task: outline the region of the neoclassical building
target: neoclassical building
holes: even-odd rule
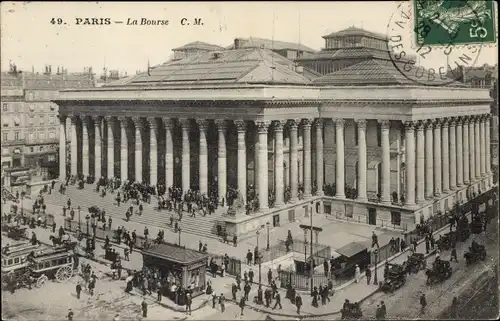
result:
[[[249,48],[212,52],[203,52],[185,59],[168,62],[145,73],[99,88],[62,91],[57,101],[60,115],[60,178],[65,179],[65,173],[112,177],[178,186],[184,190],[193,189],[206,193],[217,187],[219,195],[225,195],[228,185],[237,188],[244,197],[249,186],[255,187],[259,201],[259,212],[225,217],[223,223],[231,234],[243,234],[258,228],[267,222],[278,225],[318,211],[371,225],[388,226],[403,230],[412,229],[421,220],[452,207],[455,202],[465,200],[469,192],[483,193],[492,186],[489,140],[490,98],[486,89],[445,86],[420,86],[403,77],[389,61],[367,60],[312,81],[303,75],[301,67],[268,49]],[[71,146],[71,168],[66,168],[64,146],[69,138]],[[289,188],[291,199],[285,203],[285,192]],[[271,208],[269,194],[276,195]],[[68,121],[70,130],[65,130]]]

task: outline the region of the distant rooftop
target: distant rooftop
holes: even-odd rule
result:
[[[149,74],[145,72],[116,83],[103,85],[107,87],[114,86],[136,86],[195,85],[218,84],[276,84],[303,85],[312,84],[308,77],[294,71],[296,63],[268,49],[252,48],[242,49],[229,50],[210,52],[199,52],[183,59],[167,62],[150,70]]]
[[[207,43],[199,41],[194,41],[196,42],[192,42],[180,47],[172,49],[172,51],[193,50],[204,50],[209,51],[224,50],[224,48],[220,46]]]
[[[387,36],[383,34],[373,32],[352,26],[351,27],[338,31],[336,31],[324,36],[321,37],[325,38],[340,37],[347,36],[362,36],[369,37],[381,40],[387,40]]]
[[[295,50],[312,53],[317,51],[301,44],[289,42],[274,40],[260,38],[250,37],[248,38],[236,38],[231,46],[226,47],[226,49],[254,48],[262,48],[274,50],[284,50],[288,49],[291,50]]]
[[[48,74],[20,71],[16,72],[1,72],[1,87],[7,87],[23,89],[39,89],[50,90],[76,88],[85,88],[94,87],[94,81],[91,75],[82,73],[78,74]]]

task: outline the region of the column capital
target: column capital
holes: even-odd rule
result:
[[[316,118],[314,121],[315,126],[318,128],[322,128],[324,121],[322,118]]]
[[[358,129],[366,129],[366,125],[367,123],[366,119],[354,119],[354,121],[357,125]]]
[[[195,121],[200,131],[205,131],[207,129],[208,125],[208,121],[205,119],[196,119]]]
[[[381,129],[385,130],[390,129],[390,120],[377,120],[381,127]]]
[[[134,124],[136,127],[137,128],[141,128],[143,126],[142,119],[141,117],[132,117],[132,120]]]
[[[340,126],[340,127],[344,127],[345,123],[345,119],[341,118],[336,118],[332,119],[334,123],[337,127]]]
[[[186,118],[180,118],[179,121],[180,124],[182,129],[190,129],[191,124],[191,120]]]
[[[125,125],[127,124],[129,117],[125,116],[118,116],[117,118],[120,123],[120,124]]]
[[[465,127],[466,126],[468,125],[470,120],[469,116],[463,116],[461,117],[462,123]]]
[[[443,128],[447,128],[449,127],[450,119],[451,118],[446,117],[441,119],[441,123]]]
[[[487,121],[491,118],[492,115],[489,113],[487,114],[483,114],[484,120]]]
[[[455,127],[458,123],[459,122],[458,117],[450,117],[449,120],[449,126],[451,127]]]
[[[415,127],[417,130],[418,131],[423,131],[425,127],[425,121],[423,120],[421,121],[419,121],[415,122]]]
[[[90,117],[85,115],[85,116],[80,117],[83,123],[87,126],[89,125]]]
[[[406,121],[405,123],[404,121],[404,126],[405,130],[409,131],[413,131],[415,127],[416,123],[412,121]]]
[[[172,118],[162,117],[163,123],[165,128],[168,129],[172,129],[174,126],[174,120]]]
[[[424,121],[425,125],[425,128],[428,130],[432,130],[434,126],[434,121],[432,119],[428,119]]]
[[[269,121],[255,121],[255,124],[257,128],[259,134],[260,133],[267,133],[270,123]]]
[[[434,130],[435,129],[440,129],[442,124],[442,119],[437,118],[432,120]]]
[[[57,116],[60,121],[61,122],[65,122],[67,118],[67,115],[63,115],[59,114]]]
[[[304,118],[303,120],[302,118],[302,123],[304,127],[311,127],[314,119],[310,118]]]
[[[95,126],[98,126],[102,121],[102,116],[98,116],[94,115],[95,116],[91,116],[95,124]]]
[[[277,121],[273,121],[272,126],[273,126],[273,130],[276,132],[282,132],[284,128],[284,123],[280,120],[275,120]]]
[[[104,119],[108,122],[112,122],[113,121],[115,117],[113,116],[104,116]]]
[[[156,117],[147,117],[147,121],[149,125],[150,129],[156,129],[157,127],[157,121]]]
[[[295,130],[297,129],[300,122],[300,119],[289,119],[287,122],[288,127],[291,129]]]
[[[214,121],[217,127],[217,129],[219,132],[224,131],[227,129],[227,122],[225,120],[221,119],[217,119]]]
[[[246,121],[242,120],[235,120],[233,121],[236,127],[238,132],[245,132],[246,130]]]

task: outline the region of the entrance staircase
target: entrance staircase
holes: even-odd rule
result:
[[[68,198],[71,199],[72,205],[75,210],[79,205],[83,211],[88,211],[89,207],[96,206],[105,210],[107,216],[125,220],[125,213],[131,204],[134,208],[134,213],[131,217],[130,221],[165,229],[170,226],[170,217],[178,218],[177,213],[163,209],[160,211],[157,210],[157,201],[156,197],[152,197],[151,204],[143,203],[143,212],[140,216],[135,214],[137,207],[135,201],[130,200],[126,203],[121,203],[119,207],[115,204],[116,192],[112,194],[108,193],[105,197],[101,197],[95,190],[95,186],[86,184],[84,189],[80,190],[73,186],[68,186],[65,195],[61,195],[56,189],[50,194],[44,194],[45,203],[60,206],[66,206]],[[182,219],[179,223],[183,233],[188,233],[200,236],[217,239],[217,225],[221,225],[223,230],[225,225],[223,215],[226,209],[220,207],[211,215],[202,216],[197,213],[195,218],[190,216],[184,211]]]

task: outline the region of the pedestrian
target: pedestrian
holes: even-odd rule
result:
[[[355,273],[356,283],[359,283],[360,275],[360,269],[358,265],[356,263],[355,268]]]
[[[201,240],[199,242],[199,252],[202,252],[203,246],[203,244]]]
[[[245,300],[244,296],[242,296],[239,303],[239,306],[241,310],[241,316],[245,315],[244,314]]]
[[[141,304],[142,312],[142,314],[143,318],[147,318],[148,305],[145,298],[144,298]]]
[[[451,306],[451,317],[454,319],[458,319],[458,301],[457,297],[453,297],[452,303]]]
[[[89,282],[88,288],[91,296],[93,296],[94,293],[95,283],[96,282],[94,278],[91,278]]]
[[[380,307],[381,309],[381,313],[384,320],[386,317],[387,311],[384,301],[381,301]]]
[[[108,221],[109,230],[112,230],[112,218],[110,217],[109,216]]]
[[[237,237],[235,234],[233,237],[233,246],[236,247],[237,247]]]
[[[221,312],[224,313],[225,309],[225,298],[223,293],[222,293],[219,298],[219,303],[221,307]]]
[[[273,311],[279,304],[280,309],[282,309],[281,300],[281,298],[279,292],[276,292],[275,299],[275,304],[273,308]]]
[[[212,306],[214,310],[216,305],[217,300],[217,296],[215,292],[213,292],[212,295]]]
[[[375,235],[375,231],[373,231],[372,234],[372,246],[373,248],[376,244],[377,246],[378,247],[379,247],[378,238],[376,234]]]
[[[252,269],[250,267],[250,270],[248,274],[250,284],[251,283],[253,283],[254,273]]]
[[[273,279],[272,270],[269,268],[267,276],[268,278],[268,284],[271,284]]]
[[[235,283],[233,283],[232,288],[232,300],[236,301],[236,294],[238,290],[238,289]]]
[[[249,249],[246,255],[247,261],[247,265],[252,265],[252,261],[253,255],[251,251],[249,250],[251,249]]]
[[[366,269],[366,273],[365,271],[366,275],[367,285],[370,285],[371,277],[372,276],[370,267],[369,265]]]
[[[241,276],[238,274],[236,277],[237,287],[238,291],[241,291]]]
[[[426,298],[424,293],[422,293],[420,297],[421,313],[424,313],[425,312],[426,304],[427,306]]]
[[[428,254],[430,250],[430,241],[428,236],[425,237],[425,242],[426,254]]]
[[[82,290],[81,282],[79,280],[76,286],[76,289],[77,299],[80,299],[80,295]]]
[[[73,309],[69,309],[69,311],[67,317],[68,321],[73,321],[73,318],[74,314],[72,310]]]
[[[246,301],[250,300],[249,299],[248,297],[251,290],[250,282],[249,284],[247,281],[244,287],[244,296]]]
[[[295,299],[295,304],[297,308],[297,314],[300,314],[300,309],[302,305],[302,298],[301,298],[300,294],[297,293],[297,295]]]
[[[157,292],[157,301],[160,302],[161,302],[162,298],[162,291],[161,287],[158,287]]]
[[[451,262],[454,258],[457,263],[458,261],[457,256],[457,252],[455,247],[453,247],[451,251],[451,256],[450,260]]]
[[[390,252],[393,253],[397,252],[396,249],[396,242],[394,238],[393,236],[389,242],[390,246]]]
[[[129,250],[128,248],[124,248],[124,259],[127,261],[129,261]]]
[[[190,293],[187,293],[186,296],[186,311],[190,316],[192,311],[191,305],[192,307],[192,298]]]

